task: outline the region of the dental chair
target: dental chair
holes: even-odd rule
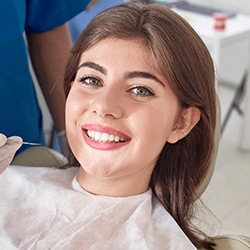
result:
[[[68,164],[68,159],[58,152],[48,147],[36,146],[37,147],[32,147],[24,151],[15,157],[12,163],[13,165],[30,166],[45,167],[43,166],[49,167],[62,168]],[[221,235],[213,237],[213,240],[216,244],[216,250],[250,250],[250,237],[239,235]],[[203,182],[200,186],[198,190],[198,197],[200,197],[207,187],[211,179],[214,169],[218,148],[221,132],[221,125],[220,120],[221,122],[220,111],[220,107],[218,104],[218,120],[219,121],[217,125],[215,139],[217,143],[214,151],[214,155],[212,163],[207,175]]]
[[[62,154],[51,148],[42,146],[37,146],[26,149],[23,152],[16,156],[12,162],[12,165],[28,166],[45,167],[50,167],[61,168],[64,166],[68,164],[68,162],[67,158],[62,155]]]

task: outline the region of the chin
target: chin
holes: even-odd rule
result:
[[[96,166],[90,165],[86,166],[86,162],[83,166],[82,164],[81,166],[85,173],[94,177],[98,177],[107,178],[114,176],[115,174],[114,169],[113,171],[110,167],[106,167],[104,166],[99,164],[98,166],[94,165]]]

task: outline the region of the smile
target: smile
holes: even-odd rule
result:
[[[89,138],[90,138],[95,141],[100,142],[118,143],[126,142],[127,140],[123,137],[122,137],[115,135],[106,133],[102,133],[98,131],[91,130],[87,130],[86,132]]]
[[[97,124],[84,124],[81,128],[83,133],[82,133],[85,143],[90,147],[97,150],[116,150],[124,147],[130,143],[131,139],[130,137],[120,131],[117,130],[110,127],[104,126]]]

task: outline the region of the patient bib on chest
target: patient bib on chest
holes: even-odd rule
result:
[[[196,249],[172,218],[152,194],[151,190],[136,196],[118,198],[92,195],[83,190],[74,177],[77,172],[77,168],[70,168],[66,170],[43,168],[24,167],[10,166],[0,178],[0,249],[75,249],[109,249],[134,250],[139,249],[143,250],[148,249],[174,249],[181,250]]]

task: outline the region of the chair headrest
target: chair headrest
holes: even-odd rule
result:
[[[65,157],[60,153],[48,147],[40,146],[34,146],[36,147],[32,147],[25,150],[14,158],[12,165],[30,166],[34,166],[41,167],[41,166],[46,167],[54,167],[59,168],[64,166],[69,163],[68,162],[67,158]]]

